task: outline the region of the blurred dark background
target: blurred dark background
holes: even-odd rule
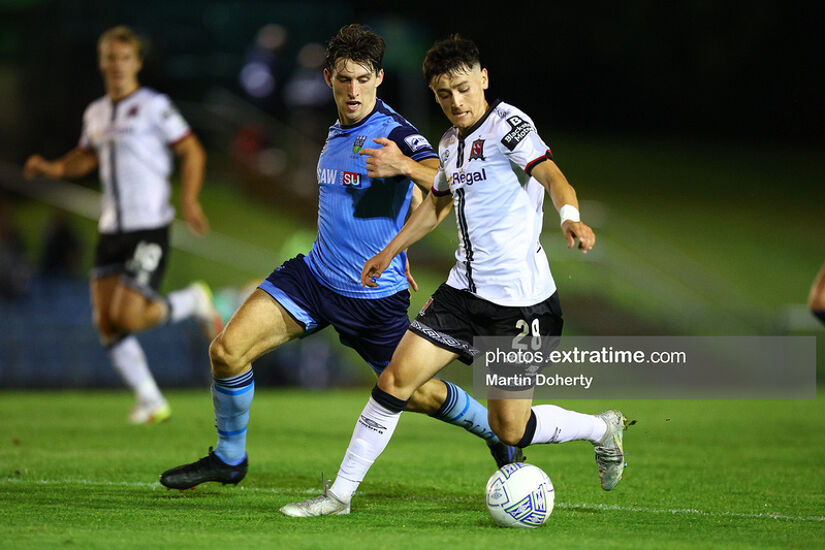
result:
[[[425,94],[420,61],[432,41],[456,31],[477,41],[491,75],[493,92],[527,107],[532,117],[547,122],[554,131],[667,134],[725,137],[764,142],[822,143],[821,120],[825,119],[825,43],[822,39],[822,3],[769,1],[739,2],[559,2],[525,3],[486,11],[475,6],[454,12],[444,3],[409,3],[405,8],[382,2],[334,2],[190,1],[140,2],[8,0],[0,3],[0,72],[2,156],[19,161],[33,149],[62,152],[79,134],[80,114],[91,99],[103,94],[96,66],[95,40],[102,30],[119,22],[129,24],[148,40],[149,48],[142,80],[180,100],[200,100],[214,86],[242,93],[239,75],[264,24],[281,24],[288,33],[278,54],[282,79],[295,74],[295,59],[304,44],[325,41],[345,22],[366,22],[384,35],[388,43],[386,64],[388,81],[382,94],[392,104],[409,103],[404,115],[420,124],[421,116],[437,117],[436,106]]]

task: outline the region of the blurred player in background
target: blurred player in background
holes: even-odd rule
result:
[[[203,326],[210,339],[222,328],[221,318],[211,302],[211,293],[205,283],[198,282],[163,297],[158,291],[166,266],[169,247],[169,227],[176,213],[170,202],[171,190],[169,180],[173,167],[173,154],[180,159],[182,185],[181,204],[186,222],[193,232],[200,235],[208,232],[208,222],[198,201],[204,175],[205,152],[189,126],[166,96],[139,84],[137,77],[142,65],[143,45],[128,27],[118,26],[104,32],[98,40],[99,67],[103,78],[106,95],[90,104],[84,112],[82,133],[78,146],[57,160],[48,161],[39,155],[32,155],[25,164],[24,175],[29,179],[40,176],[56,179],[81,177],[98,168],[103,191],[98,241],[90,284],[94,323],[115,368],[136,395],[137,403],[128,417],[135,424],[160,422],[168,418],[171,412],[150,371],[143,351],[134,333],[165,323],[195,317]]]
[[[351,347],[379,374],[388,364],[394,350],[410,323],[407,314],[410,298],[408,285],[415,287],[403,252],[388,265],[382,288],[362,288],[359,275],[364,262],[387,245],[404,223],[413,197],[416,204],[422,199],[412,180],[429,190],[439,160],[427,140],[406,120],[375,96],[384,74],[381,66],[385,47],[382,37],[358,24],[344,26],[329,42],[323,74],[333,93],[339,119],[330,129],[318,163],[319,203],[318,234],[309,255],[293,258],[274,270],[237,311],[209,348],[214,379],[212,391],[218,435],[217,447],[203,459],[168,470],[161,475],[160,482],[169,488],[186,489],[208,480],[237,484],[247,472],[246,433],[254,387],[251,361],[290,340],[309,335],[332,324],[342,343]],[[406,409],[427,414],[462,427],[486,441],[498,466],[521,459],[520,449],[502,444],[489,428],[486,409],[463,390],[447,381],[431,380],[419,386],[405,405]],[[369,177],[364,150],[375,142],[399,149],[411,159],[411,174],[385,178]],[[382,429],[381,424],[369,424],[367,429]]]
[[[367,288],[382,288],[386,268],[397,260],[395,256],[436,228],[444,211],[455,205],[460,245],[448,281],[440,286],[413,322],[380,378],[359,418],[334,484],[320,496],[285,506],[280,511],[290,516],[313,516],[349,513],[352,496],[374,461],[386,447],[412,394],[455,358],[472,364],[474,336],[514,336],[530,334],[534,338],[559,337],[563,323],[557,290],[540,240],[545,189],[561,215],[562,230],[570,248],[578,238],[580,249],[586,253],[595,244],[595,234],[580,219],[576,193],[552,159],[550,150],[539,136],[531,119],[518,108],[500,101],[487,103],[488,74],[480,65],[478,49],[473,42],[456,36],[436,43],[427,54],[423,64],[425,78],[452,127],[442,137],[439,148],[440,168],[423,175],[423,181],[434,181],[431,192],[394,239],[362,268],[361,282]],[[532,398],[489,399],[489,424],[502,442],[521,448],[532,444],[587,440],[594,445],[602,489],[611,490],[620,479],[625,464],[622,447],[623,414],[610,410],[597,415],[583,414],[552,405],[532,405]],[[410,162],[399,149],[388,146],[372,152],[368,166],[372,177],[384,177],[409,171]]]
[[[825,263],[823,265],[814,281],[810,290],[808,301],[808,305],[814,315],[825,325]]]

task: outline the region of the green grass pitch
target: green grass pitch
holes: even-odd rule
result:
[[[215,441],[210,396],[205,390],[169,393],[174,415],[170,422],[155,426],[128,427],[124,420],[132,398],[125,392],[3,392],[0,396],[0,548],[22,548],[360,548],[825,548],[825,401],[567,401],[558,404],[590,413],[615,405],[639,422],[625,433],[628,467],[623,481],[609,494],[600,490],[591,445],[584,442],[527,448],[528,461],[546,470],[556,486],[556,507],[546,526],[536,530],[514,530],[495,527],[484,506],[483,486],[495,467],[483,443],[463,430],[419,415],[405,414],[388,449],[378,460],[354,500],[350,516],[303,519],[284,518],[277,512],[280,505],[319,493],[322,472],[333,478],[350,436],[354,421],[367,398],[367,389],[316,392],[258,389],[253,406],[249,435],[250,471],[239,487],[207,484],[187,492],[167,491],[156,482],[161,470],[202,457]]]

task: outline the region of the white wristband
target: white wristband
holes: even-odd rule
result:
[[[565,204],[560,208],[559,213],[561,220],[560,225],[563,225],[565,221],[569,220],[575,222],[580,222],[580,214],[577,208],[569,204]]]

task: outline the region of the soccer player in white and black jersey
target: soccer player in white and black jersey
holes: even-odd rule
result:
[[[222,328],[222,320],[212,304],[211,293],[205,283],[199,282],[165,296],[157,293],[167,263],[169,228],[176,212],[170,203],[170,176],[173,166],[173,155],[180,159],[182,185],[181,204],[188,227],[197,234],[208,232],[208,222],[197,199],[204,177],[205,153],[199,141],[167,96],[140,85],[137,76],[142,66],[142,43],[129,28],[118,26],[104,32],[98,40],[99,66],[107,94],[88,105],[84,114],[82,134],[78,146],[59,159],[49,161],[38,155],[31,156],[25,164],[24,175],[29,179],[40,176],[56,179],[81,177],[98,168],[103,190],[98,241],[90,285],[94,322],[102,343],[107,348],[114,367],[135,393],[137,402],[129,417],[132,423],[154,423],[167,419],[171,412],[150,371],[144,353],[134,334],[162,323],[194,317],[203,325],[205,334],[211,338]]]
[[[552,159],[549,148],[539,136],[531,119],[519,109],[503,102],[487,103],[488,73],[480,64],[478,49],[471,41],[456,36],[436,43],[424,59],[424,76],[452,126],[439,143],[440,168],[427,175],[435,178],[431,192],[392,241],[364,265],[360,282],[369,287],[380,285],[378,278],[394,257],[435,228],[444,210],[455,204],[460,244],[456,254],[457,262],[446,283],[437,290],[401,340],[387,369],[382,373],[356,425],[347,453],[317,515],[342,513],[371,465],[388,443],[411,394],[455,358],[471,363],[474,336],[517,336],[528,326],[535,336],[559,337],[563,323],[555,285],[539,237],[541,232],[543,195],[546,189],[561,217],[563,233],[570,247],[577,245],[585,254],[596,243],[592,229],[580,221],[576,193]],[[620,411],[606,411],[597,415],[583,414],[551,405],[532,405],[532,398],[488,400],[489,425],[503,442],[521,447],[533,444],[586,440],[594,444],[602,489],[610,490],[619,482],[625,465],[622,444],[625,419]],[[368,164],[371,176],[386,177],[395,174],[412,174],[410,160],[390,145],[374,153]]]

